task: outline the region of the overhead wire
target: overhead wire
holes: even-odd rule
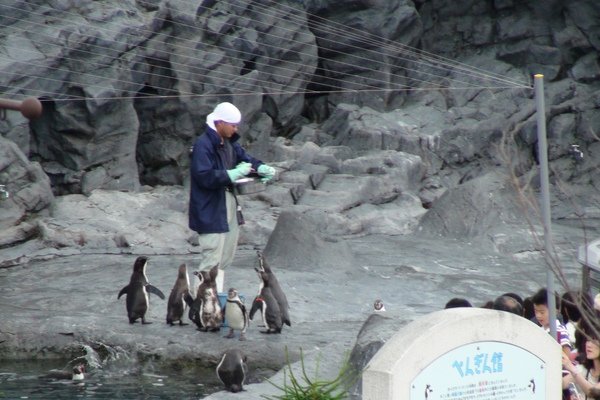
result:
[[[203,71],[209,71],[214,72],[210,68],[204,67],[191,66],[170,61],[170,64],[183,66],[187,69],[181,69],[173,68],[172,70],[176,72],[183,71],[189,72],[190,69],[194,70],[199,69]],[[221,79],[227,82],[231,82],[231,77],[239,78],[239,75],[229,73],[216,70],[215,73],[227,76]],[[38,41],[31,39],[32,42],[45,45],[60,46],[60,45],[52,43]],[[79,49],[73,49],[74,51],[79,52],[102,55],[99,51],[98,53]],[[161,58],[149,56],[145,56],[146,59],[164,62],[165,60]],[[107,47],[87,43],[86,46],[96,48],[107,49]],[[277,74],[272,74],[273,76],[282,77],[293,80],[300,80],[300,78],[289,77]],[[46,29],[49,28],[45,25],[30,21],[26,21],[27,23],[40,26]],[[192,47],[174,45],[174,47],[189,50],[196,50]],[[377,86],[361,84],[368,89],[376,89]],[[289,68],[275,67],[293,72],[297,72],[297,70]],[[126,43],[113,40],[107,40],[103,40],[114,43],[124,44]],[[271,84],[271,82],[263,80],[258,80],[255,82],[261,82],[267,84]],[[99,27],[98,30],[102,30],[112,32],[111,30]],[[57,18],[66,22],[72,22],[62,18]],[[259,64],[272,67],[270,64],[259,63]],[[19,20],[18,18],[8,16],[10,19]],[[270,57],[265,57],[267,58],[281,61],[281,60]],[[208,51],[207,54],[218,54],[213,52]],[[70,13],[66,12],[75,16],[79,16],[78,14]],[[187,81],[183,78],[178,78],[178,80]],[[30,12],[34,14],[44,15],[40,13]],[[193,27],[197,29],[203,29],[188,25],[188,27]],[[291,63],[298,65],[304,65],[299,63]],[[344,81],[341,79],[335,79],[341,82]],[[149,34],[154,32],[146,30]],[[192,59],[198,60],[198,58],[190,57]],[[360,90],[358,89],[350,89],[350,91],[355,90]],[[69,59],[69,57],[62,57],[65,59]],[[16,28],[18,29],[25,30],[24,28]],[[232,58],[240,60],[239,58],[233,57]],[[16,7],[6,6],[10,8],[14,8]],[[164,19],[158,19],[164,21]],[[23,10],[18,8],[16,9]]]
[[[356,54],[337,50],[329,50],[335,53],[345,56],[349,56],[357,60],[365,61],[367,66],[371,64],[383,65],[387,67],[390,64],[371,58],[363,57]],[[472,83],[427,72],[420,71],[421,74],[429,75],[451,81],[455,81],[464,84],[472,84]],[[392,82],[385,80],[361,76],[364,79],[369,79],[379,83],[398,85],[401,87],[409,87],[409,85]],[[397,78],[406,79],[422,83],[430,83],[430,82],[415,78],[391,73],[390,75]],[[266,7],[254,2],[252,8],[253,12],[270,17],[272,14],[264,12],[258,12],[253,8],[266,9]],[[289,42],[303,44],[301,41],[284,39],[280,36],[264,32],[263,35],[286,40]],[[331,60],[335,63],[349,67],[355,68],[357,64],[336,60]],[[306,24],[305,20],[297,16],[297,13],[291,13],[289,17],[293,20],[299,21],[302,24]],[[249,21],[260,23],[260,21],[249,17],[243,14],[238,14],[237,18],[243,18]],[[363,66],[362,68],[367,72],[382,73],[379,70]],[[361,51],[369,51],[377,53],[375,51],[352,45],[348,46]],[[291,33],[296,33],[296,31],[282,26],[278,28],[283,31],[287,31]],[[262,46],[278,49],[283,49],[279,47],[263,43]],[[281,14],[281,12],[274,8],[268,8],[268,10],[276,14]],[[202,30],[204,29],[186,24],[181,24],[184,26]],[[207,6],[200,5],[198,9],[211,10]],[[242,6],[231,2],[232,7],[242,8]],[[285,49],[286,51],[301,54],[306,54],[292,50]],[[346,73],[339,71],[335,71],[347,75],[351,75],[350,73]],[[282,20],[286,18],[280,16],[276,18]],[[329,79],[340,80],[333,77],[326,77]],[[506,85],[508,81],[503,81],[501,85]],[[401,58],[400,59],[408,61],[415,61]],[[402,69],[407,69],[406,67],[398,66]],[[143,4],[148,2],[140,1]],[[288,17],[287,13],[284,17]]]
[[[198,70],[204,72],[209,71],[225,77],[221,78],[213,76],[210,78],[223,80],[222,81],[230,83],[232,78],[240,78],[240,75],[233,74],[218,70],[213,70],[207,67],[193,66],[168,60],[170,65],[178,66],[182,66],[182,69],[174,68],[170,69],[175,72],[192,72],[195,76],[201,73],[193,71]],[[81,49],[73,48],[73,52],[95,55],[104,55],[100,51],[96,52]],[[62,47],[61,45],[54,43],[41,41],[33,39],[28,39],[34,43],[51,46]],[[165,59],[144,54],[144,58],[151,61],[165,62]],[[107,47],[88,43],[85,46],[100,49],[108,49]],[[186,82],[198,83],[198,81],[177,77],[177,81]],[[176,78],[173,76],[152,73],[153,76],[174,79]],[[260,79],[253,81],[268,84],[272,83],[271,82]],[[171,91],[176,91],[175,89],[153,86],[156,88]],[[62,56],[61,58],[67,60],[77,60],[75,58]],[[95,76],[93,73],[83,72],[80,74],[85,75]],[[254,84],[238,81],[238,83],[245,84],[254,87]],[[104,40],[109,42],[122,44],[122,42],[111,40]],[[123,82],[135,84],[137,83],[132,81],[116,80]],[[44,25],[28,21],[28,23],[42,26]],[[291,77],[290,80],[298,80],[302,78]],[[27,30],[23,28],[15,28],[26,32]],[[111,64],[99,64],[105,66],[111,66]],[[283,75],[272,74],[275,76],[284,77]],[[195,50],[194,48],[184,47],[186,49]],[[198,58],[190,57],[192,59],[199,60]],[[287,69],[294,72],[297,70],[289,69]],[[218,53],[208,52],[210,54],[216,54]],[[41,75],[39,79],[45,79]],[[182,93],[189,95],[192,93]],[[51,66],[47,69],[53,69]],[[168,52],[166,55],[170,55]]]
[[[370,85],[366,86],[366,88],[346,90],[341,90],[348,92],[355,92],[368,90],[371,91],[383,91],[406,90],[412,90],[412,88],[407,85],[401,85],[403,84],[394,83],[399,86],[393,89],[386,88],[374,87]],[[231,77],[239,78],[239,75],[226,73],[225,74],[228,78],[228,82],[231,81]],[[300,92],[309,93],[318,93],[318,91],[308,89]],[[108,47],[102,46],[92,45],[86,42],[86,46],[92,46],[99,47],[102,49],[108,49]],[[430,87],[429,90],[434,89],[439,90],[445,87],[439,86]],[[510,88],[510,85],[508,85],[504,81],[504,86],[498,87],[492,87],[495,88]],[[196,29],[200,29],[204,30],[205,29],[196,27],[198,26],[183,24],[189,27]],[[138,84],[132,81],[116,80],[122,82],[127,83]],[[237,17],[245,18],[250,21],[256,21],[246,16],[239,16]],[[193,66],[185,65],[186,69],[185,72],[190,72],[189,68]],[[73,49],[74,51],[79,52],[86,52],[85,50],[79,49]],[[341,52],[344,55],[350,56],[354,56],[354,54]],[[172,91],[175,89],[169,88],[161,88],[167,91]],[[451,88],[446,89],[462,89],[465,87],[457,87]],[[275,93],[291,93],[288,91],[280,91]],[[83,18],[81,15],[77,14],[71,13],[72,15]],[[295,14],[291,12],[291,19],[295,18]],[[183,95],[194,95],[196,94],[184,93],[180,93]],[[331,89],[326,91],[320,91],[325,93],[333,91]],[[237,57],[231,57],[234,59],[244,61],[246,60],[235,58]],[[157,58],[158,61],[164,62],[164,59]],[[179,77],[175,79],[186,81],[184,78],[179,78]],[[179,70],[175,68],[174,72],[183,71],[185,70]],[[261,6],[256,4],[252,4],[256,7],[260,8]],[[191,50],[195,50],[195,49],[183,46],[183,47]],[[94,54],[103,55],[101,53],[88,52]],[[151,57],[145,55],[145,58],[151,60]],[[278,68],[271,65],[265,64],[272,68]],[[261,81],[266,84],[270,84],[270,82],[266,81]],[[162,77],[173,78],[175,77],[169,76],[164,76]],[[336,78],[328,77],[329,81]],[[34,22],[29,21],[25,22],[32,24]],[[199,67],[204,70],[210,70],[207,68],[203,68]],[[104,28],[98,27],[94,27],[97,29],[102,29]],[[45,43],[41,42],[40,44],[52,44],[50,43]],[[282,49],[275,46],[270,46],[275,48]],[[373,72],[379,72],[376,70],[370,70]],[[220,79],[213,76],[212,79]],[[383,82],[387,84],[391,83],[387,81]],[[31,9],[26,12],[32,13]],[[111,41],[117,43],[122,43],[117,41]],[[424,83],[429,83],[431,82],[421,81]],[[53,9],[48,9],[48,11],[53,11]],[[49,26],[44,26],[45,30]],[[298,72],[294,68],[293,72]],[[303,24],[307,21],[302,20]],[[22,9],[18,9],[22,11],[27,11]],[[405,76],[401,76],[401,78],[406,78]],[[43,77],[39,77],[43,79],[48,79]],[[333,90],[334,92],[336,88],[334,86]],[[280,37],[273,35],[271,35],[278,38]],[[241,80],[240,83],[245,84]],[[274,59],[270,57],[269,57],[265,58]],[[303,53],[297,52],[301,55]],[[282,60],[275,59],[275,60],[280,61]],[[109,89],[115,89],[113,88],[106,88]],[[258,12],[255,9],[254,12]],[[156,33],[153,30],[152,33]],[[124,41],[123,44],[127,44]],[[60,46],[56,44],[52,45]],[[92,75],[94,74],[87,73],[88,74]],[[290,78],[287,75],[286,78]],[[471,83],[467,83],[468,86]],[[342,89],[341,85],[339,89]],[[69,20],[68,22],[73,22]],[[277,76],[276,74],[272,76]],[[490,88],[489,86],[485,88]],[[156,89],[161,89],[160,87]],[[301,91],[296,91],[295,93]],[[164,19],[163,19],[161,20],[166,21]],[[341,80],[342,81],[345,83],[345,81]],[[259,82],[259,80],[255,82]],[[7,6],[10,7],[12,6]],[[205,6],[200,6],[203,7]],[[288,7],[290,6],[285,6]],[[281,28],[284,29],[286,28]],[[241,52],[244,53],[246,52]],[[64,57],[67,58],[69,57]],[[222,78],[225,79],[227,78]],[[192,81],[195,82],[197,81]],[[163,97],[165,96],[160,96]]]
[[[368,38],[374,37],[374,39],[364,39],[365,33],[357,29],[339,23],[335,21],[326,19],[320,16],[307,12],[310,26],[310,18],[321,21],[323,21],[322,25],[328,27],[326,31],[344,36],[349,36],[363,43],[381,46],[386,49],[396,50],[415,57],[415,59],[420,59],[423,61],[416,61],[417,64],[425,64],[432,67],[439,68],[435,63],[441,63],[450,71],[460,70],[468,73],[468,75],[485,79],[491,79],[520,86],[524,86],[529,87],[528,83],[511,79],[503,75],[486,70],[432,53],[397,42],[392,42],[387,38],[367,33]],[[292,7],[282,3],[280,7]],[[335,27],[329,28],[330,24]],[[324,36],[322,39],[328,40]]]
[[[411,61],[418,64],[425,63],[417,60],[424,57],[424,61],[431,59],[449,65],[448,71],[454,71],[457,67],[464,71],[468,71],[474,76],[487,79],[500,81],[504,84],[512,84],[520,87],[527,86],[526,84],[508,79],[503,75],[491,73],[475,67],[455,61],[451,64],[449,59],[426,52],[403,44],[389,45],[390,41],[386,38],[367,33],[367,37],[374,37],[378,40],[365,40],[365,33],[356,29],[321,17],[317,15],[306,12],[309,18],[308,25],[311,26],[310,18],[325,21],[316,27],[322,29],[326,33],[331,33],[336,34],[342,37],[355,39],[360,43],[371,44],[380,48],[384,42],[383,48],[394,50],[398,50],[406,54],[414,55],[415,59],[411,59],[395,56],[391,57],[404,61]],[[350,53],[329,49],[328,50],[340,55],[350,55],[362,60],[378,64],[385,64],[379,61],[364,57],[357,56],[353,53]],[[345,46],[363,51],[376,52],[367,48],[357,46],[347,42]],[[305,20],[300,17],[295,13],[289,13],[290,19],[305,23]],[[280,7],[298,11],[297,9],[283,3],[277,3]],[[324,36],[317,36],[318,39],[325,40],[334,43],[339,43]],[[258,8],[267,9],[266,7],[254,2],[253,7]],[[425,74],[449,79],[449,78],[435,74],[425,73]],[[429,62],[428,66],[440,69],[440,67],[436,66]],[[277,9],[268,9],[276,13],[281,13]],[[330,27],[330,25],[341,26],[341,28]],[[238,5],[232,4],[233,7],[242,7]],[[405,67],[398,66],[402,69],[409,69]],[[414,78],[408,78],[417,81],[421,81]],[[271,15],[266,13],[260,13],[264,15]],[[281,30],[287,30],[283,26]],[[202,9],[207,7],[200,6]]]

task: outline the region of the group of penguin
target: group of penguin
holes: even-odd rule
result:
[[[288,301],[278,281],[261,252],[257,250],[258,266],[254,268],[260,279],[258,294],[254,298],[249,313],[235,288],[229,288],[224,306],[220,305],[216,285],[216,278],[218,271],[218,264],[205,271],[194,271],[200,282],[194,298],[191,294],[186,264],[179,265],[177,278],[168,299],[166,321],[171,327],[177,322],[181,325],[187,325],[184,321],[185,308],[188,307],[188,318],[197,325],[198,330],[218,332],[226,319],[229,330],[225,338],[235,338],[235,329],[240,331],[239,340],[246,340],[246,329],[256,312],[260,312],[262,325],[266,328],[260,333],[281,333],[283,324],[291,326]],[[150,283],[146,275],[148,257],[140,256],[135,260],[129,284],[121,289],[118,296],[126,295],[126,306],[129,323],[133,324],[140,318],[142,324],[149,324],[145,317],[149,307],[148,296],[150,292],[165,300],[163,292]],[[247,372],[246,356],[239,350],[233,349],[225,352],[216,368],[218,377],[229,391],[236,392],[241,391]]]

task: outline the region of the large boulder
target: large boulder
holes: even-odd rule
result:
[[[50,180],[38,163],[29,161],[16,144],[11,141],[0,136],[0,248],[20,243],[36,235],[37,231],[35,221],[35,216],[44,211],[52,204],[54,197],[50,185]]]
[[[471,180],[448,191],[435,201],[429,210],[420,221],[418,231],[427,235],[438,235],[452,237],[463,237],[472,238],[485,235],[501,224],[519,223],[525,221],[524,217],[530,206],[526,197],[519,197],[519,194],[509,176],[501,171],[496,171]]]
[[[295,211],[286,211],[281,214],[265,248],[264,253],[270,264],[277,267],[292,270],[336,269],[340,265],[349,266],[354,265],[355,258],[351,249],[345,241],[321,234],[319,228],[324,222],[322,216],[306,214]]]

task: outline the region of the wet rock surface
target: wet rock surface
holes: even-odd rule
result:
[[[295,265],[280,265],[274,251],[270,263],[289,299],[292,328],[285,327],[280,335],[261,335],[256,320],[250,325],[247,342],[223,338],[226,332],[208,333],[197,331],[193,325],[173,326],[166,325],[166,301],[150,294],[149,325],[128,324],[124,298],[117,299],[118,291],[128,283],[136,255],[131,253],[113,254],[82,251],[78,254],[55,256],[0,270],[0,279],[3,289],[0,295],[0,313],[5,316],[0,331],[0,353],[4,359],[73,357],[81,353],[84,345],[103,351],[117,349],[143,361],[149,359],[179,368],[186,365],[215,366],[223,350],[234,347],[242,349],[247,355],[251,374],[244,398],[257,399],[263,394],[278,393],[273,384],[257,382],[279,370],[289,361],[296,362],[303,351],[307,369],[317,368],[319,377],[334,377],[345,359],[356,344],[354,360],[364,364],[376,347],[392,335],[399,325],[442,307],[451,297],[466,297],[475,305],[480,305],[502,293],[510,291],[529,296],[546,283],[546,271],[539,250],[526,227],[507,226],[503,233],[507,239],[499,251],[488,238],[457,239],[434,235],[372,235],[348,237],[340,240],[353,256],[352,260],[340,256],[338,264],[302,263],[301,253],[310,261],[310,250],[297,241],[297,247],[289,246],[290,258]],[[178,266],[184,261],[192,271],[200,255],[173,251],[168,254],[150,254],[147,272],[149,280],[167,295],[176,279]],[[255,245],[241,245],[234,263],[226,272],[226,286],[235,286],[249,303],[258,290],[258,279],[252,268],[257,264]],[[555,243],[569,283],[578,287],[580,276],[579,265],[574,258],[576,247],[585,241],[580,227],[557,223],[554,227]],[[358,333],[371,314],[373,301],[378,298],[383,299],[387,310],[377,324]],[[336,248],[325,243],[321,248],[312,248],[316,256]],[[219,392],[208,398],[221,399],[234,398],[235,394]],[[302,224],[279,229],[283,236]],[[277,240],[271,239],[264,256],[269,260],[269,246],[276,246]],[[284,372],[279,372],[272,380],[282,382]],[[588,236],[599,232],[597,226],[588,230]],[[502,231],[494,234],[498,243],[502,240]]]

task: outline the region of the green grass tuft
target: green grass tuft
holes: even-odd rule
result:
[[[348,391],[358,378],[358,374],[353,369],[349,362],[349,356],[346,356],[342,367],[335,378],[331,380],[323,380],[318,378],[319,364],[318,358],[314,378],[310,378],[307,373],[305,367],[303,352],[300,349],[301,376],[297,377],[292,370],[287,349],[286,350],[286,359],[287,363],[284,369],[284,380],[283,385],[278,385],[268,380],[272,385],[281,390],[282,394],[273,396],[261,395],[265,400],[342,400],[348,398]]]

